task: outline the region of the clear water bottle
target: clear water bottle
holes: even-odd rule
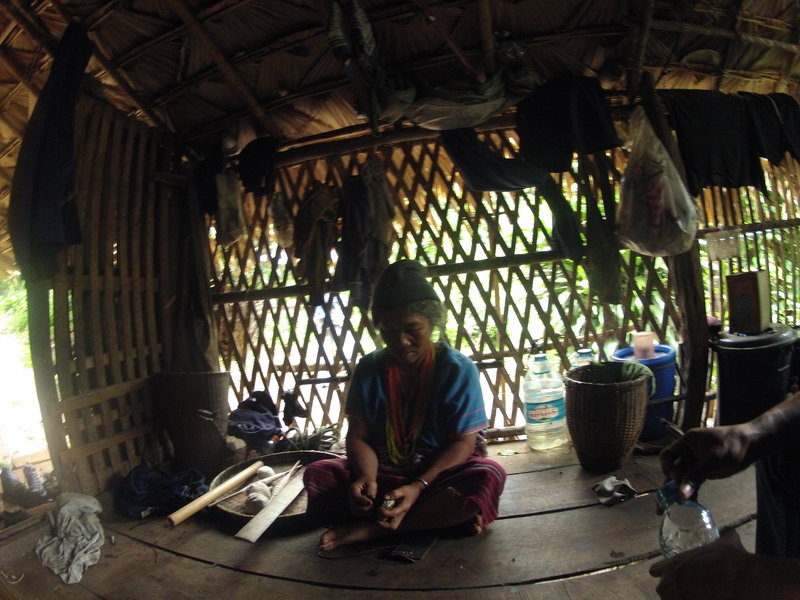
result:
[[[659,543],[663,556],[668,558],[680,553],[716,540],[719,536],[719,531],[709,510],[694,500],[679,500],[677,482],[670,481],[659,489],[656,495],[657,501],[662,511],[662,521],[659,533]]]
[[[558,373],[553,371],[545,354],[536,354],[530,364],[523,381],[523,396],[526,420],[525,431],[529,447],[535,450],[543,450],[556,447],[566,442],[566,427],[563,383]]]
[[[590,364],[595,361],[594,352],[589,348],[579,348],[570,358],[570,360],[572,367],[577,367],[586,365]]]

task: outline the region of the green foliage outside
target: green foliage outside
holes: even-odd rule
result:
[[[8,336],[15,336],[23,354],[23,361],[26,366],[31,366],[30,350],[27,342],[28,336],[28,317],[27,298],[24,280],[19,275],[0,281],[0,334]]]
[[[21,276],[15,276],[0,282],[0,334],[14,334],[27,335],[28,322],[27,299],[24,281]]]

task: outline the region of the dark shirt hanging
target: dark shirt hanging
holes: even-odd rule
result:
[[[573,153],[591,154],[612,148],[620,145],[609,107],[598,80],[594,78],[581,76],[569,76],[554,79],[544,84],[517,104],[516,122],[520,140],[520,154],[532,165],[549,172],[565,172],[570,169]]]
[[[706,186],[722,186],[730,188],[753,186],[765,192],[764,176],[754,141],[755,137],[746,107],[747,101],[742,96],[707,90],[659,90],[658,94],[667,109],[670,124],[676,131],[679,148],[686,172],[689,192],[695,197]]]
[[[91,55],[92,46],[82,25],[72,22],[66,29],[55,54],[51,71],[26,128],[13,178],[8,223],[16,260],[25,278],[39,279],[51,276],[57,271],[57,253],[63,246],[81,242],[81,234],[74,198],[70,195],[75,167],[74,134],[75,126],[75,109],[80,89],[81,77]]]

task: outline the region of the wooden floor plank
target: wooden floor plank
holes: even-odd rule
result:
[[[39,522],[34,526],[21,530],[19,534],[4,541],[0,546],[0,576],[2,580],[0,587],[0,598],[12,600],[102,600],[102,598],[84,587],[81,583],[68,585],[63,583],[51,570],[42,566],[34,551],[37,540],[49,530],[45,522]]]
[[[375,587],[368,589],[336,588],[239,572],[222,566],[201,562],[144,544],[125,535],[115,535],[115,543],[109,542],[114,532],[107,531],[107,542],[103,549],[101,561],[88,569],[79,584],[65,585],[51,572],[40,565],[30,549],[44,530],[44,525],[37,530],[27,530],[0,548],[0,563],[6,573],[26,576],[15,586],[13,600],[37,598],[51,600],[135,600],[168,598],[178,600],[217,600],[221,598],[273,597],[302,598],[312,600],[369,600],[379,598],[383,600],[609,600],[657,600],[655,589],[656,581],[647,572],[653,558],[591,575],[535,583],[466,589],[421,591],[417,589],[401,590],[379,590],[382,580],[378,572],[374,576]],[[754,522],[738,528],[745,547],[751,550],[754,546]],[[417,581],[410,571],[405,571],[409,587]],[[347,571],[346,563],[339,562],[337,567]]]
[[[454,589],[501,585],[517,585],[561,577],[623,564],[635,559],[654,556],[658,553],[657,532],[659,522],[652,495],[646,495],[612,507],[597,505],[571,510],[497,520],[485,536],[457,539],[440,539],[423,560],[412,565],[396,564],[371,555],[337,561],[318,559],[314,554],[319,530],[308,530],[288,535],[264,535],[255,546],[232,538],[235,530],[206,519],[184,523],[162,536],[156,544],[161,548],[249,572],[287,579],[296,578],[298,572],[306,572],[305,580],[322,585],[369,588],[378,580],[385,589],[409,588],[410,577],[420,589]],[[755,513],[755,495],[752,469],[732,478],[705,483],[700,498],[713,512],[721,525],[743,521]],[[135,528],[129,535],[137,535]]]
[[[504,518],[590,505],[598,503],[596,495],[592,490],[593,486],[611,474],[596,474],[586,471],[577,465],[568,465],[561,467],[535,472],[518,472],[509,475],[500,502],[500,517]],[[633,488],[642,493],[653,491],[663,483],[663,477],[657,471],[658,460],[656,456],[643,456],[633,458],[612,474],[619,479],[628,479]]]
[[[647,574],[648,564],[658,557],[657,531],[659,523],[652,492],[661,483],[656,457],[635,457],[614,474],[646,492],[625,503],[610,507],[599,505],[590,487],[604,476],[583,472],[566,449],[559,459],[520,454],[501,458],[515,460],[501,503],[501,518],[483,536],[456,539],[440,536],[423,560],[410,564],[387,561],[376,552],[338,560],[326,560],[315,555],[320,529],[310,527],[300,519],[279,519],[255,545],[232,537],[241,526],[239,519],[223,519],[215,511],[199,514],[173,528],[162,518],[135,521],[115,515],[106,496],[103,517],[107,538],[100,563],[88,569],[80,585],[64,586],[57,577],[37,563],[31,549],[45,525],[23,529],[0,544],[0,565],[25,573],[28,584],[15,588],[20,598],[44,598],[56,600],[122,600],[148,598],[220,599],[235,589],[237,597],[262,596],[357,600],[399,598],[410,600],[519,600],[615,598],[619,600],[655,599],[655,581]],[[720,525],[750,522],[755,511],[755,488],[752,468],[732,478],[705,483],[699,499],[711,509]]]

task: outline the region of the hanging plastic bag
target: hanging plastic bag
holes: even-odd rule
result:
[[[693,243],[697,229],[697,214],[693,198],[689,194],[666,149],[656,135],[641,106],[633,111],[630,123],[632,148],[622,181],[621,196],[617,211],[617,235],[621,244],[641,254],[656,256],[676,255],[688,251]]]

